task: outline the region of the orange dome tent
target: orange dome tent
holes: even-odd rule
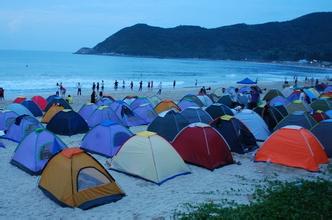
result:
[[[180,108],[171,100],[167,99],[160,102],[160,103],[155,106],[155,110],[159,115],[159,113],[167,111],[172,109],[176,111],[181,111]]]
[[[54,116],[59,112],[65,109],[63,108],[65,107],[57,105],[53,105],[44,115],[41,121],[43,123],[48,123],[53,117]]]
[[[297,126],[285,126],[275,132],[266,140],[262,146],[257,152],[255,157],[255,161],[259,161],[270,162],[288,166],[302,168],[311,171],[319,171],[319,165],[328,162],[328,158],[321,143],[317,139],[311,132],[304,128]]]

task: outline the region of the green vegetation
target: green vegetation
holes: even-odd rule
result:
[[[308,219],[312,220],[317,219],[332,219],[332,182],[324,180],[319,180],[317,181],[304,181],[287,183],[277,182],[270,183],[267,187],[257,189],[251,202],[247,205],[239,205],[232,202],[223,202],[223,204],[209,203],[188,207],[189,211],[186,213],[176,213],[174,217],[181,219],[228,219],[232,220],[239,219],[299,219],[303,220]]]
[[[332,12],[316,13],[303,16],[293,20],[284,22],[272,22],[263,24],[253,25],[240,24],[209,29],[196,26],[180,26],[173,28],[166,28],[154,27],[143,24],[139,24],[129,27],[123,29],[114,34],[92,48],[83,48],[76,52],[80,54],[116,54],[136,56],[166,57],[179,58],[197,58],[220,59],[245,60],[272,61],[286,60],[287,61],[295,61],[303,59],[314,60],[332,61],[332,43],[331,39],[332,33]]]

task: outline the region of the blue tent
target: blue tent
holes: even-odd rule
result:
[[[253,81],[250,79],[246,77],[246,78],[242,80],[237,82],[237,84],[249,84],[247,85],[258,84],[254,81]]]
[[[43,115],[42,111],[38,105],[36,103],[29,99],[30,100],[26,99],[28,100],[23,101],[21,104],[27,108],[33,115],[33,116],[38,117],[42,116]]]
[[[316,137],[324,147],[325,152],[327,153],[328,157],[332,158],[332,135],[330,135],[332,128],[332,119],[328,119],[320,122],[317,125],[313,127],[311,131]]]
[[[24,106],[20,104],[14,103],[13,103],[6,106],[6,110],[10,110],[18,114],[19,115],[26,115],[33,116],[33,114]]]
[[[62,106],[66,109],[72,109],[70,105],[63,99],[59,97],[55,97],[49,102],[48,102],[47,106],[46,106],[44,111],[47,112],[52,106],[53,105],[58,105]]]

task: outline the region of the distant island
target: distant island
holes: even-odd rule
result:
[[[209,29],[196,26],[179,26],[172,28],[166,28],[154,27],[144,24],[137,24],[133,26],[124,28],[109,37],[92,48],[83,47],[75,53],[78,54],[115,55],[138,56],[156,57],[163,58],[190,58],[243,60],[266,61],[300,61],[298,60],[310,61],[314,60],[332,62],[332,12],[322,12],[309,14],[289,21],[281,22],[272,22],[254,25],[240,24]]]

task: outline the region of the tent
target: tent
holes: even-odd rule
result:
[[[119,119],[122,125],[127,126],[125,127],[137,126],[146,124],[148,123],[134,112],[132,110],[129,105],[122,101],[114,101],[110,106],[116,114],[116,115]]]
[[[327,93],[332,92],[332,85],[328,85],[324,90],[324,92],[322,93]]]
[[[178,106],[181,110],[185,110],[186,108],[195,107],[201,107],[194,102],[189,100],[180,100],[182,101],[178,102],[177,106],[178,104]]]
[[[216,102],[224,105],[225,105],[231,108],[233,107],[233,101],[230,95],[224,95]]]
[[[15,121],[8,129],[3,137],[4,138],[17,142],[20,142],[25,137],[36,129],[39,128],[43,128],[43,127],[39,122],[38,120],[31,116],[25,115],[21,115],[15,119]]]
[[[188,125],[189,125],[189,123],[186,118],[179,113],[178,113],[174,111],[170,111],[163,117],[158,116],[148,127],[147,130],[150,131],[155,132],[170,142],[173,141],[174,137],[178,134],[178,132]]]
[[[51,95],[46,99],[47,103],[51,103],[49,102],[53,101],[53,99],[57,98],[61,98],[59,96],[55,95]]]
[[[249,93],[253,90],[252,89],[250,86],[244,86],[239,89],[239,93],[246,94],[251,94]]]
[[[198,107],[203,107],[204,105],[204,104],[198,96],[190,94],[188,94],[184,96],[180,101],[180,102],[183,101],[187,101],[195,103]]]
[[[162,101],[158,96],[154,95],[150,97],[148,97],[148,98],[151,103],[154,107]]]
[[[103,156],[109,157],[113,157],[118,151],[125,141],[126,141],[133,136],[133,133],[125,127],[112,121],[105,121],[96,126],[85,135],[82,141],[81,148],[89,152],[99,154]]]
[[[63,99],[59,97],[55,97],[51,100],[53,101],[48,102],[47,106],[45,108],[45,112],[46,112],[54,105],[58,105],[62,106],[66,109],[72,109],[70,105]]]
[[[162,112],[164,112],[170,110],[181,111],[181,109],[171,100],[166,99],[166,100],[161,101],[160,103],[155,106],[155,110],[158,114]]]
[[[131,175],[136,176],[155,183],[159,185],[170,179],[180,175],[188,174],[190,171],[188,167],[173,147],[164,139],[155,133],[153,132],[144,131],[138,133],[125,142],[118,152],[113,158],[111,162],[111,169]]]
[[[332,137],[331,133],[332,129],[332,119],[329,119],[321,121],[311,129],[311,131],[323,146],[326,153],[331,159],[332,155]]]
[[[286,98],[291,102],[301,99],[300,98],[301,91],[299,90],[294,90],[291,95],[290,95]]]
[[[237,84],[241,84],[252,85],[257,84],[257,82],[253,81],[247,77],[242,80],[240,81],[237,81]]]
[[[26,100],[26,97],[22,96],[20,96],[16,98],[13,102],[14,103],[20,104],[21,103]]]
[[[316,122],[308,113],[301,111],[297,111],[290,114],[278,123],[274,129],[275,130],[277,130],[285,126],[292,125],[300,126],[307,129],[311,129],[316,123]]]
[[[313,119],[317,122],[324,121],[322,120],[328,119],[328,116],[323,112],[319,110],[314,112],[311,114],[311,115]]]
[[[312,102],[310,106],[311,106],[311,107],[314,111],[321,110],[319,111],[324,111],[324,112],[332,109],[332,102],[328,100],[324,99],[318,99],[313,102]]]
[[[106,97],[101,97],[103,98],[99,99],[95,105],[97,106],[101,106],[105,105],[110,106],[114,101],[114,99]]]
[[[7,110],[2,110],[4,111],[0,111],[0,130],[8,130],[8,129],[15,121],[15,120],[19,115],[13,111]]]
[[[270,133],[269,129],[265,122],[257,113],[253,111],[248,109],[244,109],[236,114],[235,117],[236,118],[240,120],[251,132],[254,136],[257,141],[263,141],[267,139],[270,134]]]
[[[200,122],[208,124],[213,120],[209,114],[207,112],[200,108],[196,107],[193,107],[189,108],[184,109],[186,110],[181,111],[181,115],[186,119],[187,119],[189,123],[193,123]]]
[[[296,111],[300,111],[311,112],[312,110],[312,108],[307,104],[299,100],[296,100],[286,106],[288,113],[290,114]]]
[[[270,100],[269,105],[272,106],[284,105],[285,106],[291,103],[288,100],[282,96],[278,96],[274,97],[274,98]]]
[[[144,97],[137,97],[132,103],[131,101],[130,108],[134,109],[135,108],[136,108],[141,105],[149,104],[153,107],[151,102],[150,102],[148,98]]]
[[[125,103],[129,105],[139,97],[135,95],[133,96],[126,96],[123,100]]]
[[[267,102],[269,102],[274,98],[278,96],[284,97],[284,95],[277,89],[272,89],[268,91],[265,95],[263,99],[264,100]]]
[[[326,114],[328,118],[332,119],[332,110],[329,110],[324,113]]]
[[[121,123],[121,121],[113,110],[108,106],[100,106],[88,117],[87,122],[87,123],[90,128],[95,126],[99,124],[104,121],[110,120],[117,123]]]
[[[208,97],[210,96],[204,95],[199,95],[196,97],[198,97],[205,107],[209,106],[213,104],[213,101]]]
[[[19,115],[26,115],[33,116],[33,114],[24,106],[20,104],[15,103],[11,103],[13,104],[10,104],[7,106],[6,107],[7,110],[9,110],[13,111]]]
[[[29,99],[27,99],[20,104],[24,106],[33,114],[34,117],[39,117],[43,115],[42,111],[36,103]]]
[[[214,103],[218,101],[220,97],[213,93],[210,93],[206,95],[212,100],[213,104]]]
[[[293,93],[294,89],[291,87],[286,87],[281,91],[284,97],[288,97]]]
[[[268,126],[270,131],[273,131],[274,127],[282,120],[288,115],[288,113],[286,107],[282,105],[277,105],[279,106],[270,106],[267,108],[266,115],[264,110],[263,114],[263,118],[266,123]]]
[[[231,109],[227,106],[223,104],[218,103],[214,103],[205,109],[206,112],[214,119],[215,119],[224,115],[229,115],[233,116],[234,115]]]
[[[319,99],[320,94],[313,88],[306,88],[302,90],[304,91],[303,92],[306,94],[310,101],[311,102],[317,99],[318,97]]]
[[[270,138],[266,140],[259,150],[257,152],[255,157],[255,161],[270,162],[288,166],[293,167],[302,168],[311,171],[319,171],[319,165],[323,163],[328,163],[328,158],[326,154],[323,149],[322,145],[312,133],[306,129],[298,126],[286,126],[273,133]]]
[[[88,125],[87,124],[83,118],[77,113],[71,110],[67,109],[60,111],[51,119],[47,125],[47,129],[57,134],[61,135],[65,135],[69,136],[81,133],[86,133],[89,129]]]
[[[145,124],[150,124],[158,115],[155,111],[152,105],[153,104],[147,103],[134,107],[133,110],[134,113],[145,121]]]
[[[53,105],[44,115],[42,118],[41,122],[44,123],[49,123],[49,122],[54,116],[55,115],[60,111],[64,110],[64,107],[57,105]]]
[[[214,120],[211,124],[211,126],[215,128],[224,138],[228,144],[228,145],[233,153],[234,152],[241,154],[254,150],[257,146],[256,140],[254,136],[246,126],[239,120],[232,116],[228,115],[224,115],[224,116],[218,118]]]
[[[189,163],[197,165],[212,170],[221,166],[233,163],[233,159],[227,143],[223,137],[213,128],[207,124],[201,123],[193,123],[188,126],[181,131],[176,137],[172,145],[183,159],[185,161]]]
[[[88,120],[91,115],[98,107],[96,104],[92,103],[87,103],[83,105],[78,112],[82,117],[83,118],[86,120]]]
[[[44,111],[47,105],[47,100],[41,96],[33,96],[32,99],[33,102],[37,104],[42,111]]]
[[[78,148],[67,148],[55,155],[47,164],[42,173],[39,183],[39,187],[45,194],[48,197],[61,206],[76,207],[83,209],[83,210],[111,202],[114,202],[122,198],[125,194],[118,186],[113,178],[98,161],[88,154]]]
[[[58,152],[67,147],[61,140],[52,133],[47,130],[42,128],[38,128],[25,137],[17,147],[15,151],[14,155],[11,160],[11,163],[24,171],[32,175],[40,175],[45,165],[50,158]]]

